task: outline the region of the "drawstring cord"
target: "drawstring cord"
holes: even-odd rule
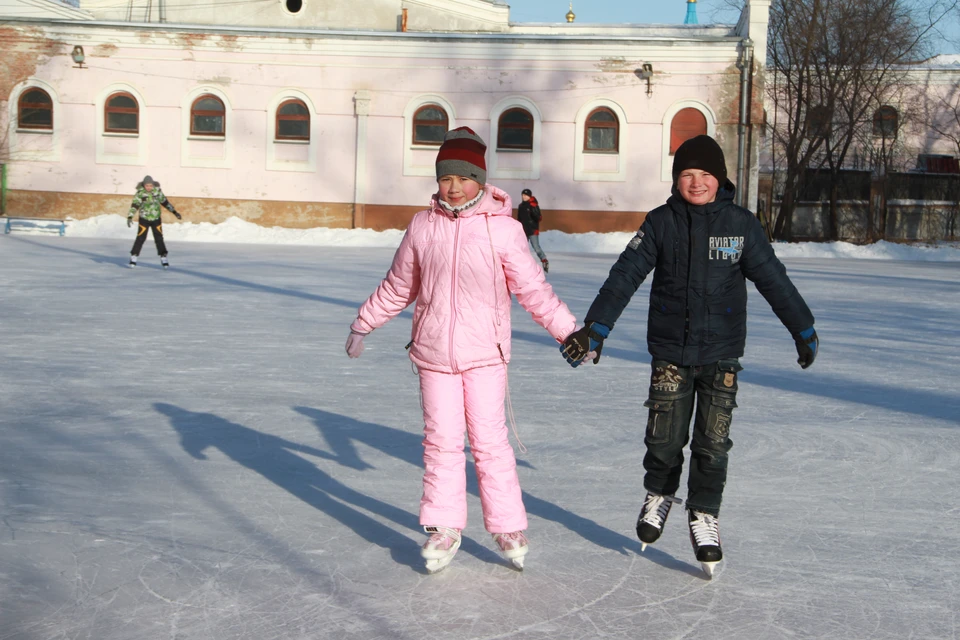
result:
[[[507,414],[515,437],[517,441],[519,450],[523,453],[527,453],[527,449],[520,438],[512,405],[512,401],[510,393],[508,367],[500,345],[498,342],[497,347],[504,370],[505,380],[505,391]],[[499,297],[497,293],[497,256],[492,239],[492,235],[489,224],[489,215],[484,214],[490,245],[493,264],[493,269],[492,269],[495,299],[495,307],[496,311],[495,315],[497,328],[501,326],[499,303]]]

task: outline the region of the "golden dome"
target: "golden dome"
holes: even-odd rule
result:
[[[572,23],[574,22],[576,17],[572,9],[572,2],[570,2],[569,9],[569,10],[565,17],[568,23]]]

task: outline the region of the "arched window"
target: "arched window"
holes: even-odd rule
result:
[[[692,107],[688,107],[682,109],[675,114],[671,122],[670,129],[670,143],[669,154],[674,155],[681,144],[686,141],[699,135],[707,135],[707,123],[706,118],[700,110]]]
[[[448,117],[446,111],[437,104],[429,104],[421,107],[415,113],[413,120],[413,144],[426,145],[441,145],[448,128]]]
[[[497,144],[497,149],[533,150],[534,118],[526,109],[515,107],[507,110],[502,113],[498,121]]]
[[[137,101],[132,95],[126,92],[120,92],[110,95],[105,104],[104,131],[112,133],[128,133],[137,134],[139,130],[139,109]]]
[[[300,99],[289,99],[282,102],[277,109],[276,116],[275,139],[280,140],[310,140],[310,115],[307,106]]]
[[[216,96],[209,94],[204,94],[196,99],[191,106],[191,120],[190,131],[191,135],[210,136],[225,136],[225,108],[223,102]]]
[[[818,105],[810,108],[807,114],[806,127],[806,138],[814,138],[829,137],[831,129],[831,115],[826,106]]]
[[[884,105],[875,112],[873,118],[873,135],[889,139],[896,137],[898,129],[898,111],[893,107],[888,105]]]
[[[20,95],[18,102],[18,129],[53,130],[53,104],[52,100],[47,92],[38,88],[29,88]]]
[[[606,107],[599,107],[591,112],[587,118],[584,134],[584,151],[595,152],[617,152],[619,148],[619,120],[613,111]]]

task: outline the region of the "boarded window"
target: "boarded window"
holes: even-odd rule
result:
[[[670,155],[675,154],[680,145],[684,142],[699,135],[707,135],[707,122],[703,113],[699,109],[689,107],[680,110],[674,116],[671,122],[670,129]]]

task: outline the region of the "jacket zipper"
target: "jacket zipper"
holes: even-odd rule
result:
[[[451,366],[453,373],[459,373],[454,352],[454,334],[456,321],[457,303],[458,260],[459,254],[459,231],[460,219],[458,215],[454,212],[455,228],[451,281],[451,305],[449,343],[449,354]]]

